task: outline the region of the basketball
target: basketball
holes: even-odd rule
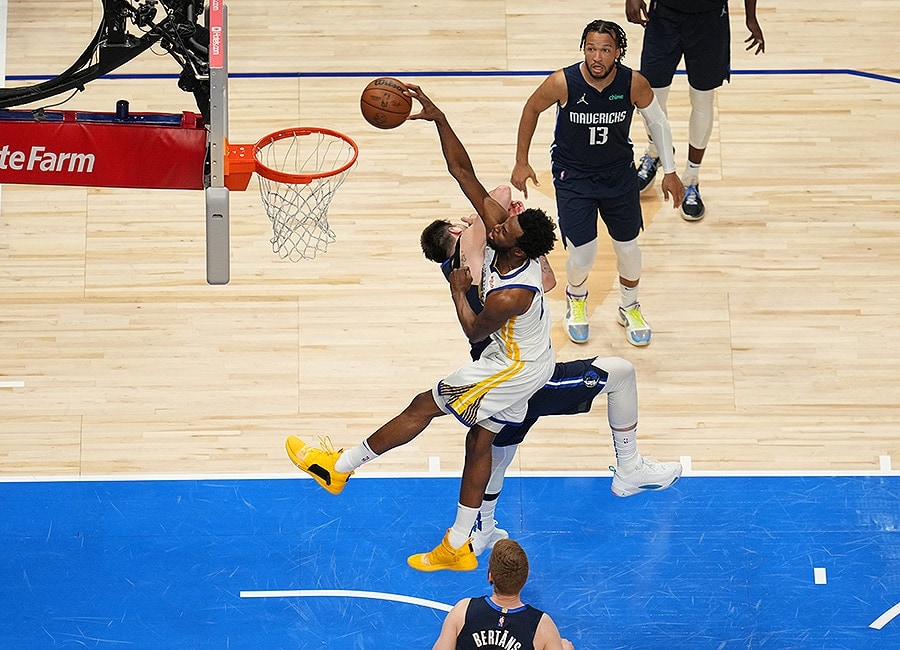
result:
[[[369,124],[380,129],[392,129],[401,125],[410,114],[412,106],[412,99],[402,93],[407,88],[401,81],[388,77],[383,77],[371,81],[363,91],[360,101],[360,108],[363,116]]]

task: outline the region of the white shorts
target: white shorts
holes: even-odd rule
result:
[[[521,424],[526,415],[528,399],[552,377],[555,365],[555,353],[549,345],[546,354],[538,360],[524,362],[511,360],[500,351],[500,346],[492,342],[484,351],[479,359],[460,368],[437,383],[432,392],[435,402],[445,413],[453,415],[468,427],[478,424],[495,433],[508,424]]]

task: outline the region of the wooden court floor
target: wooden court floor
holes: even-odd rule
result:
[[[545,74],[581,58],[578,46],[582,27],[597,16],[621,22],[630,36],[625,64],[640,66],[640,28],[625,22],[622,2],[581,3],[451,0],[447,3],[279,2],[246,0],[229,3],[230,133],[233,142],[250,142],[282,126],[315,125],[344,131],[361,145],[359,164],[332,204],[329,219],[339,239],[313,262],[285,263],[269,250],[270,226],[254,189],[231,195],[231,284],[211,287],[205,281],[203,193],[5,185],[0,192],[0,473],[3,477],[293,473],[282,448],[285,435],[328,436],[339,446],[355,444],[468,356],[444,281],[418,250],[418,233],[432,218],[463,215],[470,209],[445,169],[433,124],[414,122],[384,133],[367,126],[358,113],[358,95],[369,79],[386,73],[421,84],[450,117],[486,187],[506,182],[513,164],[516,124],[523,103]],[[900,69],[892,52],[900,5],[889,0],[853,4],[824,0],[811,9],[798,3],[759,2],[768,52],[757,58],[744,52],[741,2],[731,2],[734,77],[718,94],[716,124],[701,176],[707,217],[687,224],[653,192],[645,194],[641,302],[654,330],[653,344],[641,350],[629,346],[615,320],[614,269],[606,240],[590,280],[592,340],[582,347],[567,342],[559,324],[565,308],[562,286],[549,295],[558,358],[623,355],[637,366],[641,405],[639,446],[643,453],[667,460],[690,456],[695,471],[876,471],[900,464],[900,368],[898,216]],[[100,16],[100,2],[73,0],[63,3],[6,1],[6,86],[29,84],[69,66],[93,34]],[[590,414],[550,420],[537,426],[521,449],[515,470],[602,471],[613,459],[602,402]],[[128,99],[132,111],[194,111],[193,98],[176,88],[177,65],[161,52],[146,54],[57,108],[113,111],[117,99]],[[448,472],[461,468],[463,431],[455,422],[439,421],[417,440],[366,467],[362,472],[423,472],[438,462]],[[528,203],[555,213],[547,152],[553,116],[542,116],[530,159],[544,182],[529,193]],[[680,169],[684,165],[688,115],[686,78],[678,76],[668,103]],[[550,260],[561,275],[566,254],[556,249]],[[640,120],[636,118],[635,148],[644,146]]]

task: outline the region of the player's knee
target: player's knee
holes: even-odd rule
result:
[[[689,144],[696,149],[706,149],[712,132],[714,117],[714,102],[715,90],[698,90],[691,87],[689,91],[691,106],[691,112],[689,122]]]
[[[606,358],[599,358],[594,361],[594,365],[606,371],[608,378],[607,383],[611,385],[618,386],[635,383],[636,372],[633,363],[621,357],[608,357]]]
[[[637,242],[637,238],[625,242],[621,242],[613,240],[612,244],[616,255],[617,263],[617,269],[619,276],[628,280],[639,280],[641,276],[642,257],[640,249]]]
[[[597,251],[597,239],[580,246],[573,246],[570,242],[567,246],[569,253],[566,263],[566,270],[569,283],[578,286],[584,283],[593,265]]]

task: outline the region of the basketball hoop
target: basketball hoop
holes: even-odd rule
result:
[[[314,127],[299,127],[275,132],[263,137],[254,145],[229,145],[225,162],[225,184],[230,189],[245,190],[253,172],[257,172],[261,198],[273,228],[272,249],[281,258],[296,262],[302,259],[313,259],[318,252],[325,252],[329,243],[337,238],[327,222],[327,211],[334,194],[352,170],[358,157],[358,147],[348,136],[333,130]]]

